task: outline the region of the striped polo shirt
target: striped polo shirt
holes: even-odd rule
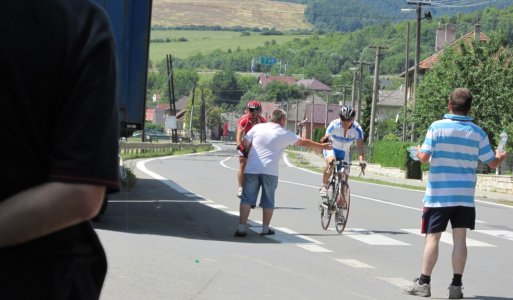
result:
[[[486,164],[493,160],[495,155],[489,144],[489,140],[485,132],[478,126],[472,122],[472,117],[450,114],[445,114],[444,119],[432,123],[427,132],[420,152],[431,154],[429,176],[424,201],[426,207],[437,207],[460,206],[474,207],[474,197],[477,178],[476,171],[479,160]]]

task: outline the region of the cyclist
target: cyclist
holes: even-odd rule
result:
[[[335,160],[350,162],[350,147],[356,140],[356,144],[359,154],[359,164],[363,171],[366,167],[364,146],[363,145],[363,132],[361,126],[354,120],[355,114],[354,108],[350,106],[344,106],[340,109],[339,114],[340,118],[333,120],[327,127],[325,136],[321,138],[321,142],[330,139],[331,137],[333,150],[323,150],[323,153],[326,163],[323,174],[323,184],[320,190],[320,194],[324,198],[328,196],[328,192],[327,188],[330,174],[328,171],[331,162]],[[341,196],[337,201],[337,207],[344,207],[345,203],[345,199]],[[348,181],[350,168],[346,168],[346,181]]]
[[[255,100],[253,100],[248,102],[246,110],[246,114],[239,119],[237,125],[236,139],[239,158],[239,167],[237,175],[238,179],[238,186],[237,197],[241,198],[242,194],[242,189],[244,178],[244,171],[246,166],[248,154],[249,149],[245,149],[242,143],[243,138],[251,129],[255,124],[266,123],[266,119],[260,115],[262,110],[260,102]]]

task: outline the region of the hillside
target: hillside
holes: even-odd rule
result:
[[[304,14],[305,6],[301,4],[264,0],[246,1],[234,0],[153,0],[152,25],[158,25],[174,27],[187,25],[235,27],[235,26],[265,28],[275,28],[279,30],[308,29],[313,27],[304,21]]]

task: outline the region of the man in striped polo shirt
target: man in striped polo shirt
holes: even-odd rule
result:
[[[453,239],[453,252],[452,256],[453,278],[449,290],[449,299],[463,299],[462,286],[462,277],[467,257],[466,236],[467,228],[473,230],[475,226],[475,211],[474,196],[477,177],[476,172],[478,159],[492,168],[497,168],[507,155],[503,152],[494,152],[490,146],[488,136],[480,127],[473,123],[473,118],[468,115],[471,107],[472,99],[472,93],[466,88],[456,88],[450,95],[448,105],[449,113],[444,115],[443,119],[432,123],[428,130],[423,144],[417,152],[417,156],[422,163],[430,162],[430,171],[424,199],[424,208],[421,227],[422,233],[426,234],[421,273],[420,277],[415,280],[413,286],[409,288],[408,293],[419,296],[430,297],[430,277],[438,257],[438,245],[443,231],[445,231],[449,221],[451,222]]]

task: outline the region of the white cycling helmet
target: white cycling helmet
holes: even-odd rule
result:
[[[353,107],[349,106],[344,106],[340,109],[339,114],[340,118],[344,120],[350,120],[354,119],[355,115],[355,111]]]

